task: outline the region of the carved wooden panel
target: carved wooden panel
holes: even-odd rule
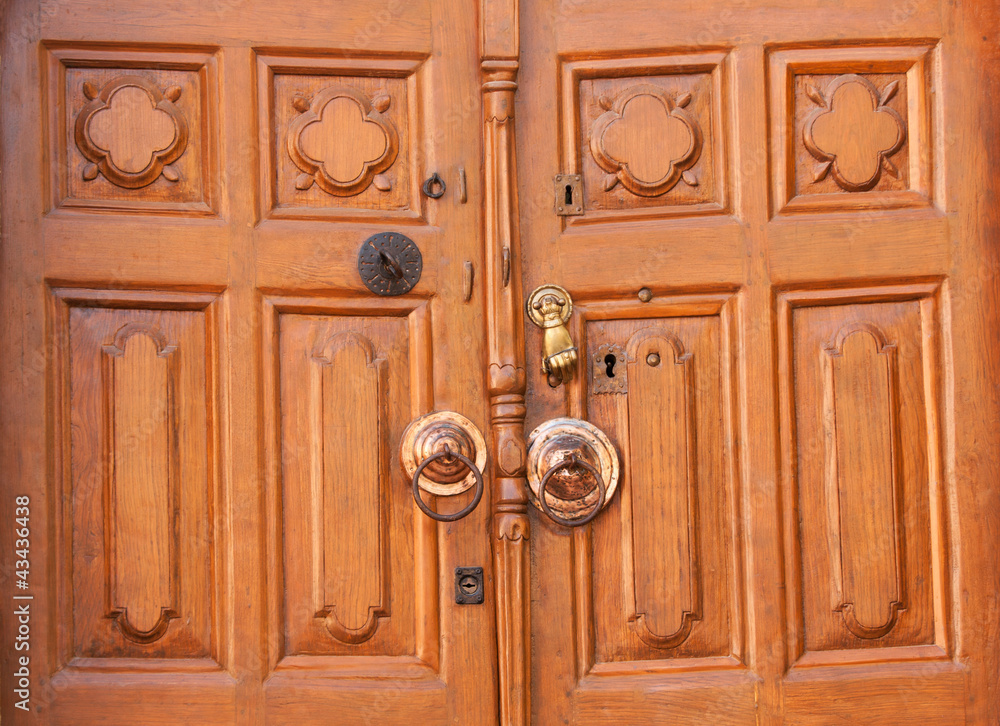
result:
[[[136,321],[121,325],[103,351],[107,467],[104,497],[105,536],[109,561],[107,586],[108,614],[124,637],[138,643],[150,643],[162,638],[172,618],[178,617],[177,511],[180,503],[176,456],[179,424],[176,417],[177,345],[152,321]],[[136,556],[148,546],[148,554],[140,561]]]
[[[695,374],[693,355],[669,330],[653,327],[634,333],[626,343],[633,375],[629,390],[627,455],[633,484],[630,490],[632,542],[623,546],[626,565],[624,579],[629,622],[636,634],[647,644],[664,650],[678,646],[688,638],[695,623],[701,620],[701,576],[699,570],[698,484]]]
[[[56,455],[64,497],[58,518],[63,554],[62,639],[71,655],[83,658],[217,658],[213,636],[219,581],[215,564],[217,480],[215,382],[215,316],[212,295],[133,293],[57,289],[53,301],[55,361],[55,393],[59,414]]]
[[[262,216],[348,219],[390,216],[397,219],[417,219],[419,207],[413,145],[419,142],[416,109],[420,97],[417,77],[421,61],[387,58],[375,60],[284,57],[258,55],[259,107],[262,128],[268,129],[261,152],[264,186]]]
[[[384,514],[386,510],[384,489],[392,454],[385,449],[385,362],[369,338],[354,332],[341,332],[322,342],[313,350],[309,393],[311,446],[320,468],[318,481],[313,481],[316,530],[314,556],[316,615],[325,619],[327,629],[339,642],[361,643],[373,635],[380,619],[389,615],[388,564],[385,559],[389,546]],[[366,545],[359,553],[356,549],[357,541]]]
[[[693,317],[688,311],[656,305],[630,311],[612,311],[614,306],[584,305],[586,350],[605,350],[617,343],[620,360],[593,362],[590,379],[627,374],[626,392],[590,385],[586,397],[587,418],[609,434],[622,456],[621,493],[595,522],[591,553],[593,571],[601,576],[591,589],[595,668],[599,671],[622,661],[666,661],[677,658],[714,658],[718,664],[731,663],[727,658],[740,652],[739,614],[735,604],[738,585],[733,525],[734,487],[726,456],[731,446],[728,429],[728,334],[721,300],[711,302],[715,312]]]
[[[574,224],[604,219],[625,219],[669,215],[720,212],[726,205],[724,157],[722,67],[725,54],[707,53],[683,56],[636,57],[608,60],[567,62],[562,67],[563,113],[563,172],[583,174],[585,215],[568,220]]]
[[[874,188],[906,189],[910,170],[905,166],[901,169],[893,159],[906,144],[906,124],[901,113],[891,105],[905,79],[888,74],[875,76],[881,87],[868,78],[855,74],[844,74],[832,78],[818,75],[796,77],[796,83],[816,106],[812,111],[804,113],[802,140],[806,148],[817,161],[811,180],[799,169],[796,175],[800,188],[811,181],[814,190],[819,191],[828,174],[840,189],[850,192],[867,191]],[[899,98],[896,103],[905,109],[905,99]],[[807,163],[803,156],[798,163]]]
[[[52,207],[196,215],[212,214],[217,185],[215,56],[208,53],[145,51],[102,51],[65,46],[48,47],[48,143],[51,161],[49,180]]]
[[[933,195],[931,172],[934,157],[929,104],[932,67],[930,46],[861,49],[847,48],[776,51],[770,58],[774,179],[777,210],[884,208],[928,204]]]
[[[945,594],[941,589],[940,479],[936,416],[939,403],[933,365],[937,355],[935,286],[921,285],[893,289],[879,297],[879,291],[789,294],[783,297],[783,351],[788,367],[786,428],[793,425],[794,438],[786,437],[789,486],[787,521],[792,528],[793,659],[811,651],[944,645]]]
[[[897,347],[878,326],[862,323],[841,328],[824,352],[824,438],[829,448],[826,452],[828,522],[831,533],[831,561],[836,609],[843,614],[846,627],[859,638],[876,639],[888,633],[896,623],[897,615],[906,606],[903,585],[903,563],[906,555],[902,524],[901,455],[898,425],[899,407]]]
[[[324,309],[301,299],[268,299],[266,315],[277,339],[271,355],[277,379],[275,409],[278,460],[274,464],[280,483],[278,506],[280,534],[272,551],[280,620],[277,624],[282,635],[277,660],[313,655],[379,655],[428,657],[427,628],[416,616],[429,606],[423,599],[430,585],[425,579],[437,570],[424,560],[433,550],[434,529],[415,507],[406,477],[398,462],[399,439],[418,406],[427,406],[424,390],[413,391],[411,368],[421,360],[428,341],[417,322],[425,314],[422,307],[414,309],[412,301],[389,300],[373,311],[368,300],[329,302]]]

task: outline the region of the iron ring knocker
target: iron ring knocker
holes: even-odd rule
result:
[[[544,512],[554,521],[566,527],[577,527],[589,523],[602,511],[606,496],[606,486],[600,472],[590,463],[580,458],[574,453],[569,458],[562,461],[547,470],[540,483],[537,498]],[[561,517],[552,510],[545,499],[546,488],[553,475],[560,470],[569,468],[576,465],[580,466],[589,472],[595,479],[599,492],[599,498],[592,511],[583,517],[568,519]]]
[[[446,185],[442,178],[435,172],[423,184],[422,188],[423,194],[432,199],[437,199],[443,196],[446,190]],[[439,187],[435,191],[435,186]]]
[[[418,506],[428,517],[440,522],[453,522],[463,518],[469,514],[477,507],[484,493],[484,481],[482,473],[472,460],[458,452],[452,453],[447,445],[444,450],[431,455],[422,461],[413,474],[412,481],[413,495]],[[475,494],[471,503],[460,511],[450,514],[442,514],[435,512],[424,503],[420,494],[419,479],[424,469],[431,463],[442,458],[452,458],[456,459],[466,466],[473,474],[475,478]]]

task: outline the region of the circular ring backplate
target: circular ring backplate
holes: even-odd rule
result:
[[[444,445],[474,461],[481,472],[486,472],[487,452],[484,437],[472,421],[458,413],[447,411],[442,411],[424,415],[412,421],[404,432],[400,446],[400,460],[407,474],[411,478],[422,461],[433,454],[443,450]],[[421,473],[418,486],[428,493],[440,496],[453,496],[466,491],[474,486],[476,479],[473,473],[456,461],[452,464],[426,469]]]
[[[599,470],[606,485],[605,508],[617,489],[620,467],[617,451],[605,433],[589,422],[572,418],[556,418],[544,422],[531,432],[528,439],[527,475],[529,486],[529,496],[533,505],[542,510],[537,499],[541,481],[548,469],[575,453],[589,462]],[[571,486],[561,490],[556,486],[550,486],[546,492],[546,500],[550,508],[564,518],[575,519],[598,503],[599,491],[596,484],[584,491],[573,491]]]

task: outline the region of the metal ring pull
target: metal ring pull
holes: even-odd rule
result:
[[[463,518],[469,514],[477,507],[484,493],[484,479],[481,471],[471,459],[458,452],[452,452],[446,444],[444,450],[431,455],[424,459],[417,468],[412,477],[412,487],[414,499],[421,510],[429,517],[440,522],[452,522]],[[475,476],[475,494],[471,503],[461,510],[451,514],[441,514],[434,511],[421,499],[419,479],[426,466],[439,459],[458,460]]]
[[[538,493],[538,500],[544,512],[554,521],[566,527],[577,527],[589,523],[600,513],[604,506],[606,495],[606,486],[600,472],[590,463],[580,458],[574,453],[570,457],[549,468],[541,480]],[[599,495],[598,500],[589,513],[582,517],[569,519],[561,517],[552,510],[546,500],[545,495],[548,484],[554,474],[563,469],[567,469],[574,466],[578,466],[588,471],[594,478],[597,484]]]
[[[446,184],[436,171],[424,183],[422,187],[423,194],[428,197],[434,199],[442,197],[446,190]]]
[[[555,522],[565,527],[577,527],[591,522],[612,500],[618,487],[620,466],[617,451],[606,434],[589,422],[572,418],[556,418],[542,423],[529,435],[526,468],[529,501]]]

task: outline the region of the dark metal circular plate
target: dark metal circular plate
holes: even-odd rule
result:
[[[374,234],[362,244],[358,257],[358,269],[363,282],[370,291],[381,296],[395,296],[407,293],[415,286],[421,277],[422,267],[422,256],[414,241],[402,234],[391,232]]]

